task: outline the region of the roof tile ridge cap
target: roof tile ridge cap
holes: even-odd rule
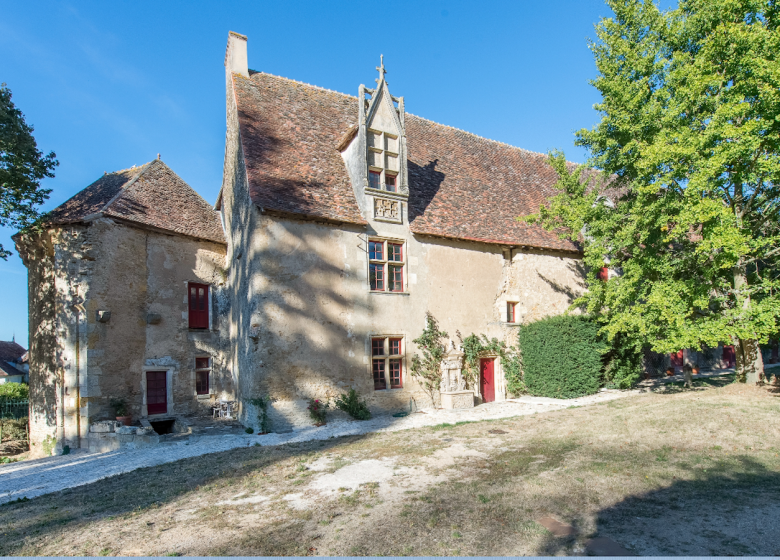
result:
[[[275,75],[267,72],[257,71],[252,71],[256,73],[252,75],[261,74],[275,78],[295,83],[301,85],[309,87],[330,93],[332,93],[352,99],[357,100],[357,96],[352,95],[311,84],[282,76]],[[250,75],[250,80],[252,79]]]
[[[102,214],[108,211],[110,206],[114,203],[140,178],[143,173],[149,169],[154,162],[159,160],[153,160],[139,167],[139,171],[132,179],[122,186],[118,193],[113,197],[97,212],[94,214]]]
[[[548,154],[537,152],[516,146],[497,140],[481,136],[475,133],[468,131],[449,125],[437,122],[427,118],[407,112],[406,117],[410,116],[422,120],[429,122],[429,123],[448,128],[461,132],[479,139],[484,140],[524,152],[539,156],[547,157]],[[567,161],[569,163],[579,166],[584,164]]]

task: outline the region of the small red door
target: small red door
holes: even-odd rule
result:
[[[672,367],[683,368],[683,350],[670,354],[671,362]]]
[[[167,396],[166,371],[146,371],[147,389],[147,409],[149,415],[159,414],[163,414],[167,413]]]
[[[735,367],[736,363],[735,349],[733,345],[723,345],[723,352],[722,357],[724,364],[725,362],[725,367]]]
[[[495,398],[494,369],[494,359],[482,359],[480,362],[480,372],[481,370],[480,381],[481,391],[483,402],[493,402]]]

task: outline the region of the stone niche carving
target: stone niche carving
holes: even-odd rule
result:
[[[440,388],[441,406],[446,409],[467,408],[474,407],[474,394],[472,390],[466,388],[466,383],[462,373],[464,353],[455,348],[454,342],[451,341],[451,347],[443,359],[441,365],[441,372],[442,376]]]
[[[400,212],[400,205],[399,201],[380,198],[374,198],[374,217],[377,218],[398,221],[401,219]]]

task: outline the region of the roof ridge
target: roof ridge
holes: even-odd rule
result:
[[[128,188],[132,186],[149,167],[155,160],[153,160],[138,167],[139,171],[131,180],[124,184],[122,186],[119,190],[96,214],[103,214],[125,193]]]
[[[252,70],[255,74],[265,74],[265,75],[295,83],[330,93],[333,93],[342,96],[348,97],[353,99],[358,100],[359,97],[348,94],[319,86],[296,80],[282,76],[275,75],[267,72]],[[249,79],[251,80],[251,74]]]
[[[547,157],[548,154],[530,150],[501,141],[479,135],[475,133],[423,117],[406,111],[406,115],[414,117],[436,125],[452,129],[469,135],[479,139],[487,141],[538,156]],[[312,88],[358,100],[358,97],[319,86],[290,78],[273,74],[267,72],[252,70],[256,74],[262,74]],[[576,165],[586,165],[581,163],[571,162],[567,160],[567,162]]]

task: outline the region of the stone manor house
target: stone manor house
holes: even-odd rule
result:
[[[274,432],[308,425],[307,398],[330,399],[354,387],[375,412],[408,409],[411,400],[422,407],[431,402],[410,374],[410,362],[429,311],[450,335],[478,333],[515,343],[519,323],[564,311],[584,286],[579,247],[515,218],[535,211],[552,192],[557,176],[543,156],[406,113],[404,98],[391,95],[382,63],[375,87],[359,86],[355,97],[248,69],[246,37],[230,32],[225,60],[227,128],[222,189],[212,207],[158,158],[142,166],[106,174],[52,212],[43,233],[16,236],[17,248],[29,271],[31,441],[85,448],[91,423],[115,416],[111,400],[124,398],[134,419],[153,420],[208,412],[214,398],[237,401],[240,421],[253,426],[257,415],[248,400],[266,394],[273,399],[269,412]],[[482,357],[480,382],[471,388],[478,402],[506,399],[506,385],[499,359],[487,354]]]

